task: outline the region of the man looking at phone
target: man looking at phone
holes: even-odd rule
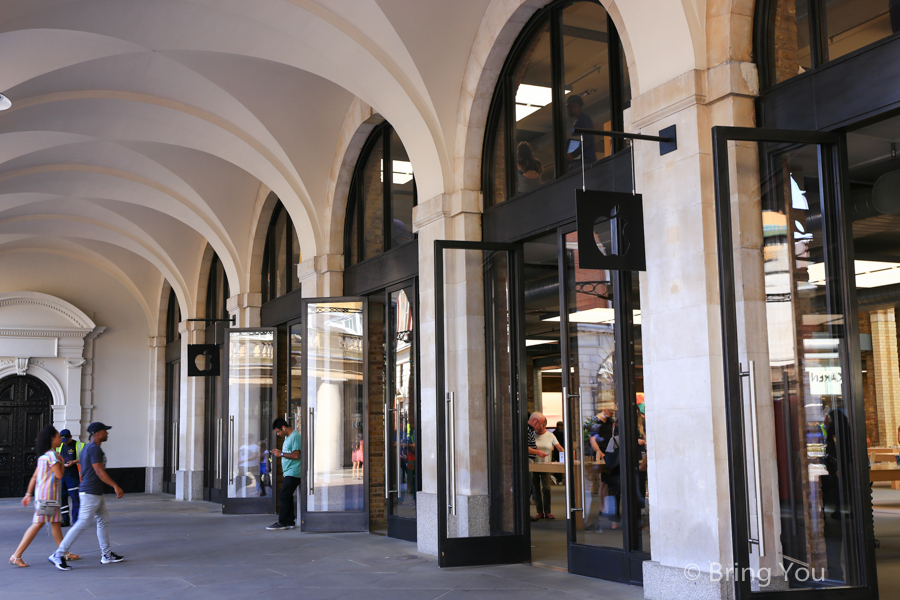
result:
[[[294,493],[301,481],[301,462],[300,458],[301,440],[299,433],[292,428],[284,418],[276,418],[273,423],[273,429],[278,437],[284,437],[285,441],[281,450],[276,448],[271,451],[273,455],[282,459],[283,478],[279,496],[280,508],[278,521],[267,527],[266,530],[289,530],[294,528],[296,516],[294,501]]]

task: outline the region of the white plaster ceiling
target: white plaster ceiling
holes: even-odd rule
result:
[[[0,12],[0,91],[12,99],[13,108],[0,114],[0,253],[42,252],[73,257],[111,274],[130,290],[149,317],[157,314],[163,278],[173,284],[186,317],[195,315],[203,250],[209,242],[223,261],[232,291],[247,291],[252,243],[257,196],[262,185],[278,194],[297,227],[304,259],[323,252],[329,178],[344,119],[355,95],[393,123],[412,158],[421,197],[429,198],[450,189],[454,138],[461,86],[472,44],[489,0],[456,0],[450,3],[376,0],[4,0]]]

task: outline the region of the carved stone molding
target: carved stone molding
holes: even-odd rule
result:
[[[23,358],[16,358],[16,372],[18,376],[24,376],[27,371],[29,359],[27,356]]]
[[[64,360],[66,364],[69,369],[73,369],[82,367],[86,363],[86,359],[82,358],[69,358]]]

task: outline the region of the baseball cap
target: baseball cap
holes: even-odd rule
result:
[[[104,430],[108,430],[112,428],[111,426],[108,426],[101,422],[93,422],[88,426],[87,430],[89,434],[93,434],[99,431]]]
[[[72,437],[71,434],[70,430],[66,429],[64,429],[60,431],[60,437],[64,439],[68,439]]]

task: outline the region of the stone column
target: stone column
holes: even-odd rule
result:
[[[481,196],[479,192],[463,190],[455,193],[437,196],[419,204],[414,210],[414,230],[418,233],[419,253],[420,402],[421,406],[418,457],[422,471],[422,490],[417,496],[417,541],[419,552],[437,555],[437,511],[443,509],[437,505],[437,447],[436,412],[438,399],[436,395],[435,283],[434,278],[435,266],[434,241],[440,239],[477,241],[481,239]],[[471,315],[465,315],[465,301],[448,308],[448,316],[461,326],[454,329],[461,334],[450,347],[457,360],[447,360],[455,367],[447,370],[447,381],[457,389],[457,432],[467,430],[468,390],[480,381],[482,399],[484,382],[484,338],[466,341],[464,331],[459,331],[468,316],[476,320],[483,311],[482,304],[474,303]],[[460,299],[471,294],[483,294],[482,279],[468,280],[463,277],[454,279]],[[468,512],[469,502],[461,502],[460,518],[464,532],[478,525]],[[477,474],[470,472],[470,481],[460,482],[460,493],[468,497]],[[459,440],[457,446],[462,447],[466,442]],[[461,463],[466,470],[471,466]],[[467,346],[472,355],[466,355]]]
[[[871,328],[874,370],[867,373],[870,378],[874,378],[878,419],[879,438],[883,445],[889,446],[897,444],[897,428],[900,423],[900,365],[898,365],[898,355],[897,332],[894,309],[873,311],[869,313]]]
[[[145,477],[145,491],[152,493],[162,492],[163,478],[165,441],[165,361],[166,341],[165,336],[152,336],[148,339],[150,372],[149,377],[148,441],[147,454],[148,458]]]
[[[205,391],[205,377],[187,377],[187,344],[205,343],[205,325],[198,322],[182,321],[179,325],[182,347],[181,351],[180,398],[178,436],[178,469],[176,473],[176,499],[194,501],[203,499]]]
[[[647,270],[640,278],[645,384],[652,560],[644,563],[644,593],[646,598],[729,598],[732,581],[712,581],[710,574],[719,565],[732,566],[731,517],[718,280],[711,125],[754,126],[754,98],[757,86],[755,64],[727,60],[708,71],[690,71],[635,98],[626,119],[629,130],[655,135],[666,126],[677,125],[678,150],[661,157],[657,143],[636,142],[637,191],[643,193]],[[740,341],[742,353],[764,365],[767,343],[764,326]],[[756,276],[751,289],[738,289],[738,301],[765,301],[761,257],[757,248],[758,266],[746,275]],[[760,433],[771,428],[771,396],[760,400]],[[772,483],[765,485],[767,510],[777,510]],[[742,165],[741,175],[759,180],[755,163]],[[685,577],[685,567],[699,566],[700,576],[694,580]],[[743,307],[742,316],[759,309],[760,305]],[[764,390],[765,369],[761,369],[758,389]]]
[[[235,327],[256,327],[260,326],[260,312],[262,293],[243,293],[229,297],[226,302],[226,307],[230,316],[236,316],[236,323]]]
[[[327,297],[340,297],[343,293],[343,271],[344,259],[343,255],[321,255],[300,262],[297,266],[297,276],[302,288],[301,294],[304,298]]]

